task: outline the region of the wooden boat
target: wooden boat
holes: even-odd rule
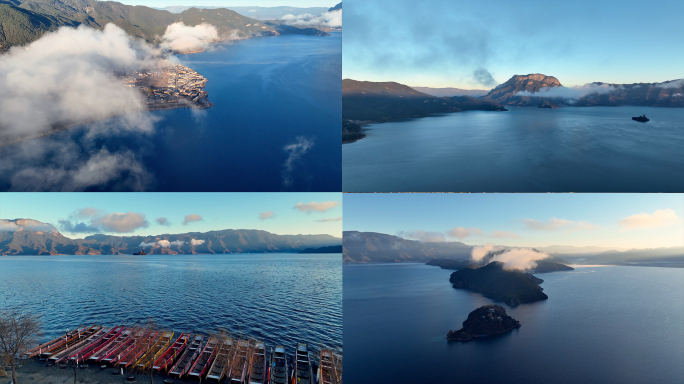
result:
[[[146,369],[151,366],[156,359],[164,352],[171,342],[173,337],[174,333],[173,331],[165,331],[146,353],[142,355],[136,363],[136,367],[140,369]]]
[[[125,327],[121,326],[116,327],[112,328],[103,335],[96,339],[83,348],[78,350],[69,357],[69,360],[77,362],[81,362],[86,361],[97,351],[103,347],[107,345],[117,337],[118,337]]]
[[[249,364],[250,350],[248,342],[245,340],[241,340],[237,342],[237,346],[234,357],[233,357],[230,369],[229,376],[231,384],[236,383],[244,383],[247,377],[247,371]]]
[[[181,335],[171,344],[169,348],[165,351],[154,361],[153,368],[155,371],[168,370],[172,366],[174,361],[181,355],[185,348],[187,344],[188,340],[191,335],[187,333],[181,333]]]
[[[337,371],[337,367],[335,361],[335,356],[333,352],[327,349],[323,349],[320,353],[319,365],[318,374],[318,384],[336,384],[336,377],[338,377]]]
[[[220,347],[218,351],[215,359],[207,373],[207,380],[212,380],[221,381],[226,374],[230,366],[231,361],[234,353],[233,349],[233,340],[228,338],[224,340]]]
[[[135,349],[138,342],[150,332],[142,329],[136,332],[128,339],[123,342],[121,347],[114,351],[108,354],[103,360],[105,362],[113,365],[117,365],[119,361],[126,357],[131,351]]]
[[[133,330],[125,327],[117,337],[112,339],[109,343],[98,350],[92,355],[90,356],[89,360],[95,362],[101,361],[113,351],[115,351],[120,348],[123,342],[128,339],[134,334]]]
[[[55,353],[50,355],[49,359],[53,361],[60,362],[66,359],[74,352],[81,348],[82,348],[94,339],[102,335],[105,331],[104,327],[99,326],[95,327],[92,327],[83,332],[79,334],[78,338],[74,340],[72,344],[64,345],[60,352]]]
[[[79,326],[79,327],[73,330],[69,331],[67,330],[64,335],[59,336],[52,340],[45,343],[40,344],[34,348],[21,354],[20,358],[31,358],[42,355],[43,351],[47,351],[53,346],[77,334],[82,331],[83,331],[88,327],[83,327]]]
[[[257,342],[250,361],[249,374],[248,384],[262,384],[266,383],[266,378],[267,368],[265,344],[262,342]]]
[[[285,348],[284,346],[275,346],[275,348],[272,352],[270,362],[268,373],[268,384],[287,384],[290,378],[289,374],[287,358]]]
[[[205,336],[201,334],[195,334],[191,342],[178,360],[176,364],[171,368],[170,373],[171,375],[175,375],[180,378],[188,372],[199,355],[202,349],[202,344]]]
[[[310,356],[307,344],[303,343],[297,343],[295,355],[294,367],[293,384],[314,384],[314,379],[310,360]]]
[[[63,340],[50,346],[50,347],[47,351],[43,351],[39,356],[46,357],[50,357],[72,346],[87,337],[94,332],[96,332],[101,326],[96,325],[92,325],[92,326],[79,329],[76,333],[69,335]]]
[[[137,340],[130,352],[128,353],[122,358],[116,364],[123,367],[128,367],[133,365],[137,362],[139,358],[145,354],[161,335],[159,331],[154,331],[154,330],[146,333],[144,336]]]
[[[206,344],[204,348],[190,370],[188,376],[196,378],[202,378],[212,364],[214,359],[217,352],[217,348],[218,340],[216,337],[210,337]]]

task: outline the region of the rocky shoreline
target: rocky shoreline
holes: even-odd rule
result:
[[[450,330],[447,334],[447,340],[454,341],[467,342],[475,338],[480,338],[503,334],[521,326],[520,322],[507,315],[506,311],[503,307],[496,305],[485,305],[471,312],[468,316],[467,320],[463,322],[463,328],[456,331]]]

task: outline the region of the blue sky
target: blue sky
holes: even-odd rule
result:
[[[131,5],[142,5],[150,7],[156,7],[160,8],[177,5],[188,6],[218,6],[222,7],[237,6],[256,6],[267,7],[282,6],[305,7],[334,7],[338,2],[326,0],[119,0],[120,3]]]
[[[61,219],[74,224],[83,223],[92,227],[102,223],[100,232],[116,235],[154,235],[168,233],[202,232],[225,229],[259,229],[278,234],[329,234],[341,238],[342,194],[338,193],[1,193],[0,198],[0,219],[28,218],[56,225],[65,236],[72,238],[82,238],[92,233],[69,233],[59,223]],[[134,231],[118,233],[106,230],[114,213],[129,214],[127,224]],[[186,216],[199,215],[203,220],[189,222],[183,225]],[[156,220],[163,217],[167,219],[170,225],[159,225]],[[78,211],[87,208],[95,208],[86,212],[79,215]],[[309,204],[313,202],[319,203],[334,202],[321,205]],[[260,219],[262,213],[268,218]],[[142,222],[149,222],[146,228]],[[140,214],[144,215],[144,219],[140,220]]]
[[[346,0],[344,6],[343,77],[357,80],[378,81],[395,81],[412,86],[455,87],[471,89],[487,89],[492,88],[475,82],[473,74],[479,67],[488,70],[499,84],[516,74],[541,73],[558,78],[563,85],[570,86],[599,81],[615,83],[660,82],[684,77],[684,23],[680,22],[684,11],[684,2],[672,1],[596,0],[556,1],[529,0],[522,2],[511,1],[405,0]]]
[[[629,248],[651,248],[677,246],[684,246],[684,194],[344,194],[344,230],[373,231],[414,239],[442,237],[446,241],[460,241],[455,237],[447,235],[447,231],[460,227],[461,236],[469,231],[469,235],[459,240],[470,245],[491,243],[497,245],[540,247],[553,245],[594,246],[624,249]]]

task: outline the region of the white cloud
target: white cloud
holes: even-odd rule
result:
[[[342,10],[335,10],[326,12],[318,16],[307,14],[294,15],[290,14],[283,16],[284,24],[300,27],[321,27],[336,28],[342,26]]]
[[[197,214],[191,214],[185,216],[182,224],[185,225],[186,225],[192,222],[203,221],[203,217]]]
[[[288,156],[284,164],[284,169],[282,175],[283,179],[283,183],[285,186],[289,186],[293,183],[292,175],[296,163],[308,150],[312,148],[314,144],[313,141],[302,136],[296,138],[295,142],[284,146],[283,149],[288,155]]]
[[[80,209],[71,215],[68,220],[60,219],[59,224],[61,229],[67,232],[74,233],[96,233],[103,232],[128,233],[136,231],[137,229],[150,227],[145,214],[132,212],[120,213],[116,212],[107,214],[105,211],[89,207],[88,208]],[[83,223],[79,219],[86,219]]]
[[[329,218],[317,220],[315,221],[319,222],[329,222],[342,221],[342,217],[340,216],[340,217],[333,218]]]
[[[202,239],[191,239],[190,244],[194,246],[195,245],[199,245],[204,244],[206,240]]]
[[[458,238],[460,241],[470,236],[482,236],[483,232],[481,229],[476,228],[472,227],[468,228],[462,227],[455,227],[447,232],[447,236]]]
[[[493,251],[496,247],[493,245],[489,243],[485,244],[487,245],[481,246],[474,246],[471,252],[471,260],[472,260],[477,263],[481,261],[489,252]]]
[[[313,201],[306,203],[300,202],[295,205],[292,209],[298,210],[302,212],[308,213],[315,212],[324,212],[332,209],[338,206],[339,202],[337,201],[333,201],[317,202]]]
[[[537,267],[537,261],[550,257],[547,253],[536,252],[530,249],[520,248],[511,249],[493,257],[491,261],[498,261],[504,263],[504,268],[508,269],[529,270]]]
[[[659,209],[650,214],[648,213],[641,213],[632,215],[619,220],[619,224],[621,227],[621,232],[637,229],[654,228],[659,228],[677,225],[681,222],[681,220],[672,209]]]
[[[275,213],[272,211],[266,211],[268,212],[263,212],[259,213],[259,218],[260,220],[273,219],[275,218]]]
[[[599,85],[595,84],[586,84],[582,86],[568,87],[563,86],[555,87],[542,87],[538,92],[521,91],[516,94],[516,96],[528,96],[550,98],[578,99],[591,94],[597,93],[600,94],[608,93],[619,88],[613,87],[607,84],[603,84]]]
[[[422,242],[441,242],[445,241],[445,235],[440,232],[432,232],[421,230],[416,230],[414,231],[402,231],[398,233],[398,235],[405,238],[418,240]]]
[[[566,230],[567,233],[583,230],[590,230],[600,228],[600,226],[591,223],[587,221],[582,221],[576,222],[569,220],[552,217],[546,222],[533,219],[525,219],[521,220],[527,229],[543,231],[547,231]]]
[[[218,41],[218,33],[216,27],[207,23],[203,23],[193,27],[185,25],[183,22],[177,22],[168,26],[162,39],[161,48],[175,51],[183,53],[206,49],[210,42]]]

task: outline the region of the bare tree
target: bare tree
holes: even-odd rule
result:
[[[11,366],[12,372],[12,383],[17,384],[16,373],[16,357],[27,350],[36,343],[37,339],[41,336],[40,317],[31,313],[25,314],[19,311],[4,311],[0,313],[0,352],[2,353],[4,361]]]

